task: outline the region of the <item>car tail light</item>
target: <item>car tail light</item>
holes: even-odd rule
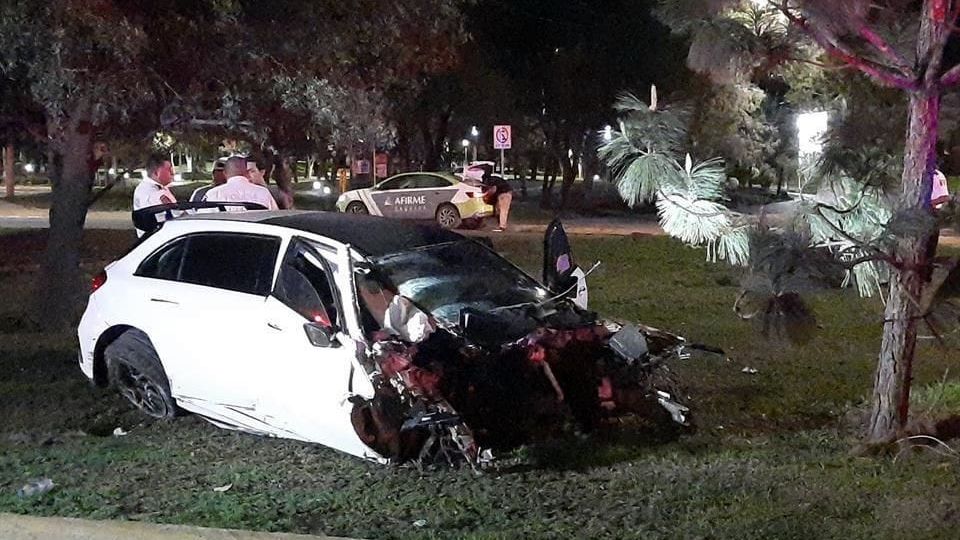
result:
[[[107,282],[107,275],[105,270],[101,270],[92,278],[91,283],[91,294],[99,289],[103,285]]]

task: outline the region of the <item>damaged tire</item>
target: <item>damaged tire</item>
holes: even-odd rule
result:
[[[130,402],[148,416],[159,419],[171,419],[177,415],[178,409],[171,395],[169,382],[155,349],[147,336],[140,331],[132,330],[122,334],[104,349],[104,357],[107,367],[110,384],[114,387]]]

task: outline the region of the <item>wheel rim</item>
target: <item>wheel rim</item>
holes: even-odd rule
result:
[[[456,224],[459,217],[457,213],[453,208],[447,207],[443,207],[438,210],[437,217],[438,222],[442,227],[449,228],[453,228]]]
[[[120,393],[138,408],[150,416],[160,418],[167,417],[169,410],[164,397],[164,392],[154,381],[131,366],[124,363],[119,363],[118,384]]]
[[[348,213],[359,214],[367,214],[367,210],[365,206],[361,204],[351,204],[348,208]]]

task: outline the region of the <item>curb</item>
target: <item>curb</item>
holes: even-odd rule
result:
[[[316,540],[320,539],[343,540],[351,540],[341,537],[336,537],[279,533],[270,533],[150,523],[133,521],[97,521],[73,518],[41,517],[0,513],[0,538],[7,540],[141,540]]]

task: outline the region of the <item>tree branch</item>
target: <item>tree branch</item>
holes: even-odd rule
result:
[[[940,77],[939,84],[940,88],[948,88],[957,85],[960,81],[960,64],[957,64],[946,72]]]
[[[918,88],[919,84],[914,77],[908,77],[900,74],[883,65],[873,62],[854,53],[839,43],[834,43],[828,37],[811,26],[806,18],[798,16],[792,12],[786,2],[779,3],[774,0],[768,0],[775,7],[791,22],[802,30],[830,55],[876,79],[881,84],[906,90],[914,90]]]
[[[832,222],[832,221],[823,214],[822,207],[818,205],[815,208],[817,215],[822,219],[839,235],[846,240],[866,251],[871,252],[876,256],[884,259],[894,265],[894,261],[889,261],[889,255],[876,247],[868,244],[860,240],[855,238]]]
[[[832,65],[812,60],[791,56],[784,58],[784,61],[791,62],[797,62],[809,64],[824,70],[854,69],[854,67],[848,64]]]
[[[897,68],[900,73],[909,78],[915,78],[915,73],[906,60],[898,51],[891,46],[877,33],[871,29],[864,22],[859,31],[860,36],[869,43],[892,62],[893,66]]]

